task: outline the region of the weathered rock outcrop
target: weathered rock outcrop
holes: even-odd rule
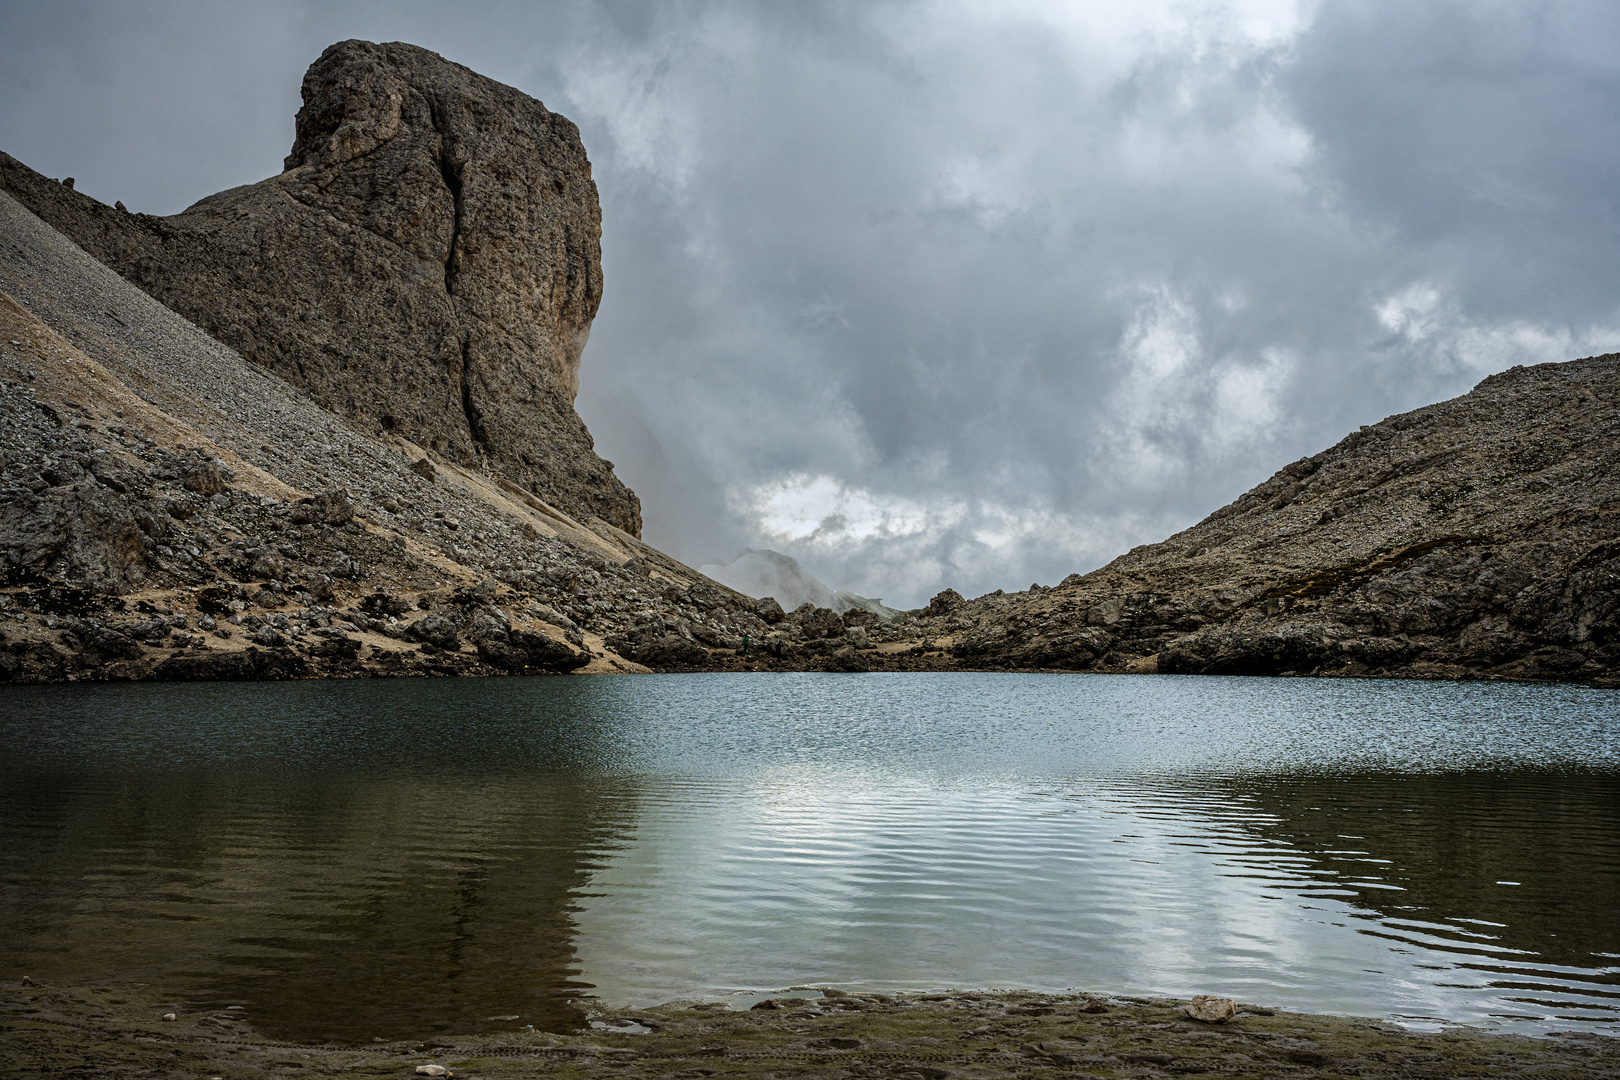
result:
[[[369,430],[385,429],[461,464],[488,466],[583,521],[595,516],[639,536],[639,503],[600,457],[573,406],[581,353],[602,295],[599,198],[576,126],[532,98],[413,45],[345,41],[326,50],[305,75],[294,143],[281,175],[214,195],[170,218],[133,214],[107,207],[0,154],[0,187],[80,246],[237,352],[306,390],[316,402]]]

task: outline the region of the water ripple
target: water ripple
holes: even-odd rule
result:
[[[0,797],[0,949],[37,977],[153,981],[203,1001],[248,1003],[261,1027],[301,1037],[354,1039],[500,1027],[496,1014],[559,1029],[579,1023],[578,995],[629,1003],[821,982],[881,989],[1003,985],[1181,994],[1210,991],[1281,1006],[1404,1018],[1620,1032],[1620,714],[1614,694],[1572,688],[1153,678],[881,675],[840,677],[499,680],[478,683],[6,689],[0,727],[14,773]]]

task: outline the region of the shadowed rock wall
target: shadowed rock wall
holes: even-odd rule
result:
[[[578,518],[598,517],[636,536],[640,531],[639,502],[598,455],[573,406],[581,354],[601,298],[600,206],[577,127],[524,94],[412,45],[346,41],[329,47],[305,75],[293,149],[280,176],[216,194],[169,218],[134,214],[105,206],[0,154],[0,187],[89,252],[245,357],[279,374],[364,430],[389,429],[462,464],[490,466]]]

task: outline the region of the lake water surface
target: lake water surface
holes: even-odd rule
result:
[[[873,989],[1010,986],[1186,996],[1205,991],[1271,1006],[1391,1017],[1420,1027],[1452,1020],[1528,1031],[1620,1031],[1620,694],[1581,687],[1148,676],[872,673],[0,688],[0,736],[8,771],[0,796],[0,977],[100,985],[144,983],[193,1006],[241,1005],[260,1030],[287,1037],[352,1041],[524,1027],[578,1027],[580,996],[626,1005],[806,984]]]

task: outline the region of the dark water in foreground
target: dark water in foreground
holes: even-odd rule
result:
[[[1620,1032],[1620,694],[1573,687],[1127,676],[808,674],[0,689],[0,739],[8,769],[0,795],[0,977],[149,987],[210,1008],[240,1003],[260,1030],[287,1037],[350,1040],[579,1023],[572,1000],[587,993],[621,1005],[808,983],[884,989],[995,985],[1224,996],[1285,1007],[1515,1028]]]

